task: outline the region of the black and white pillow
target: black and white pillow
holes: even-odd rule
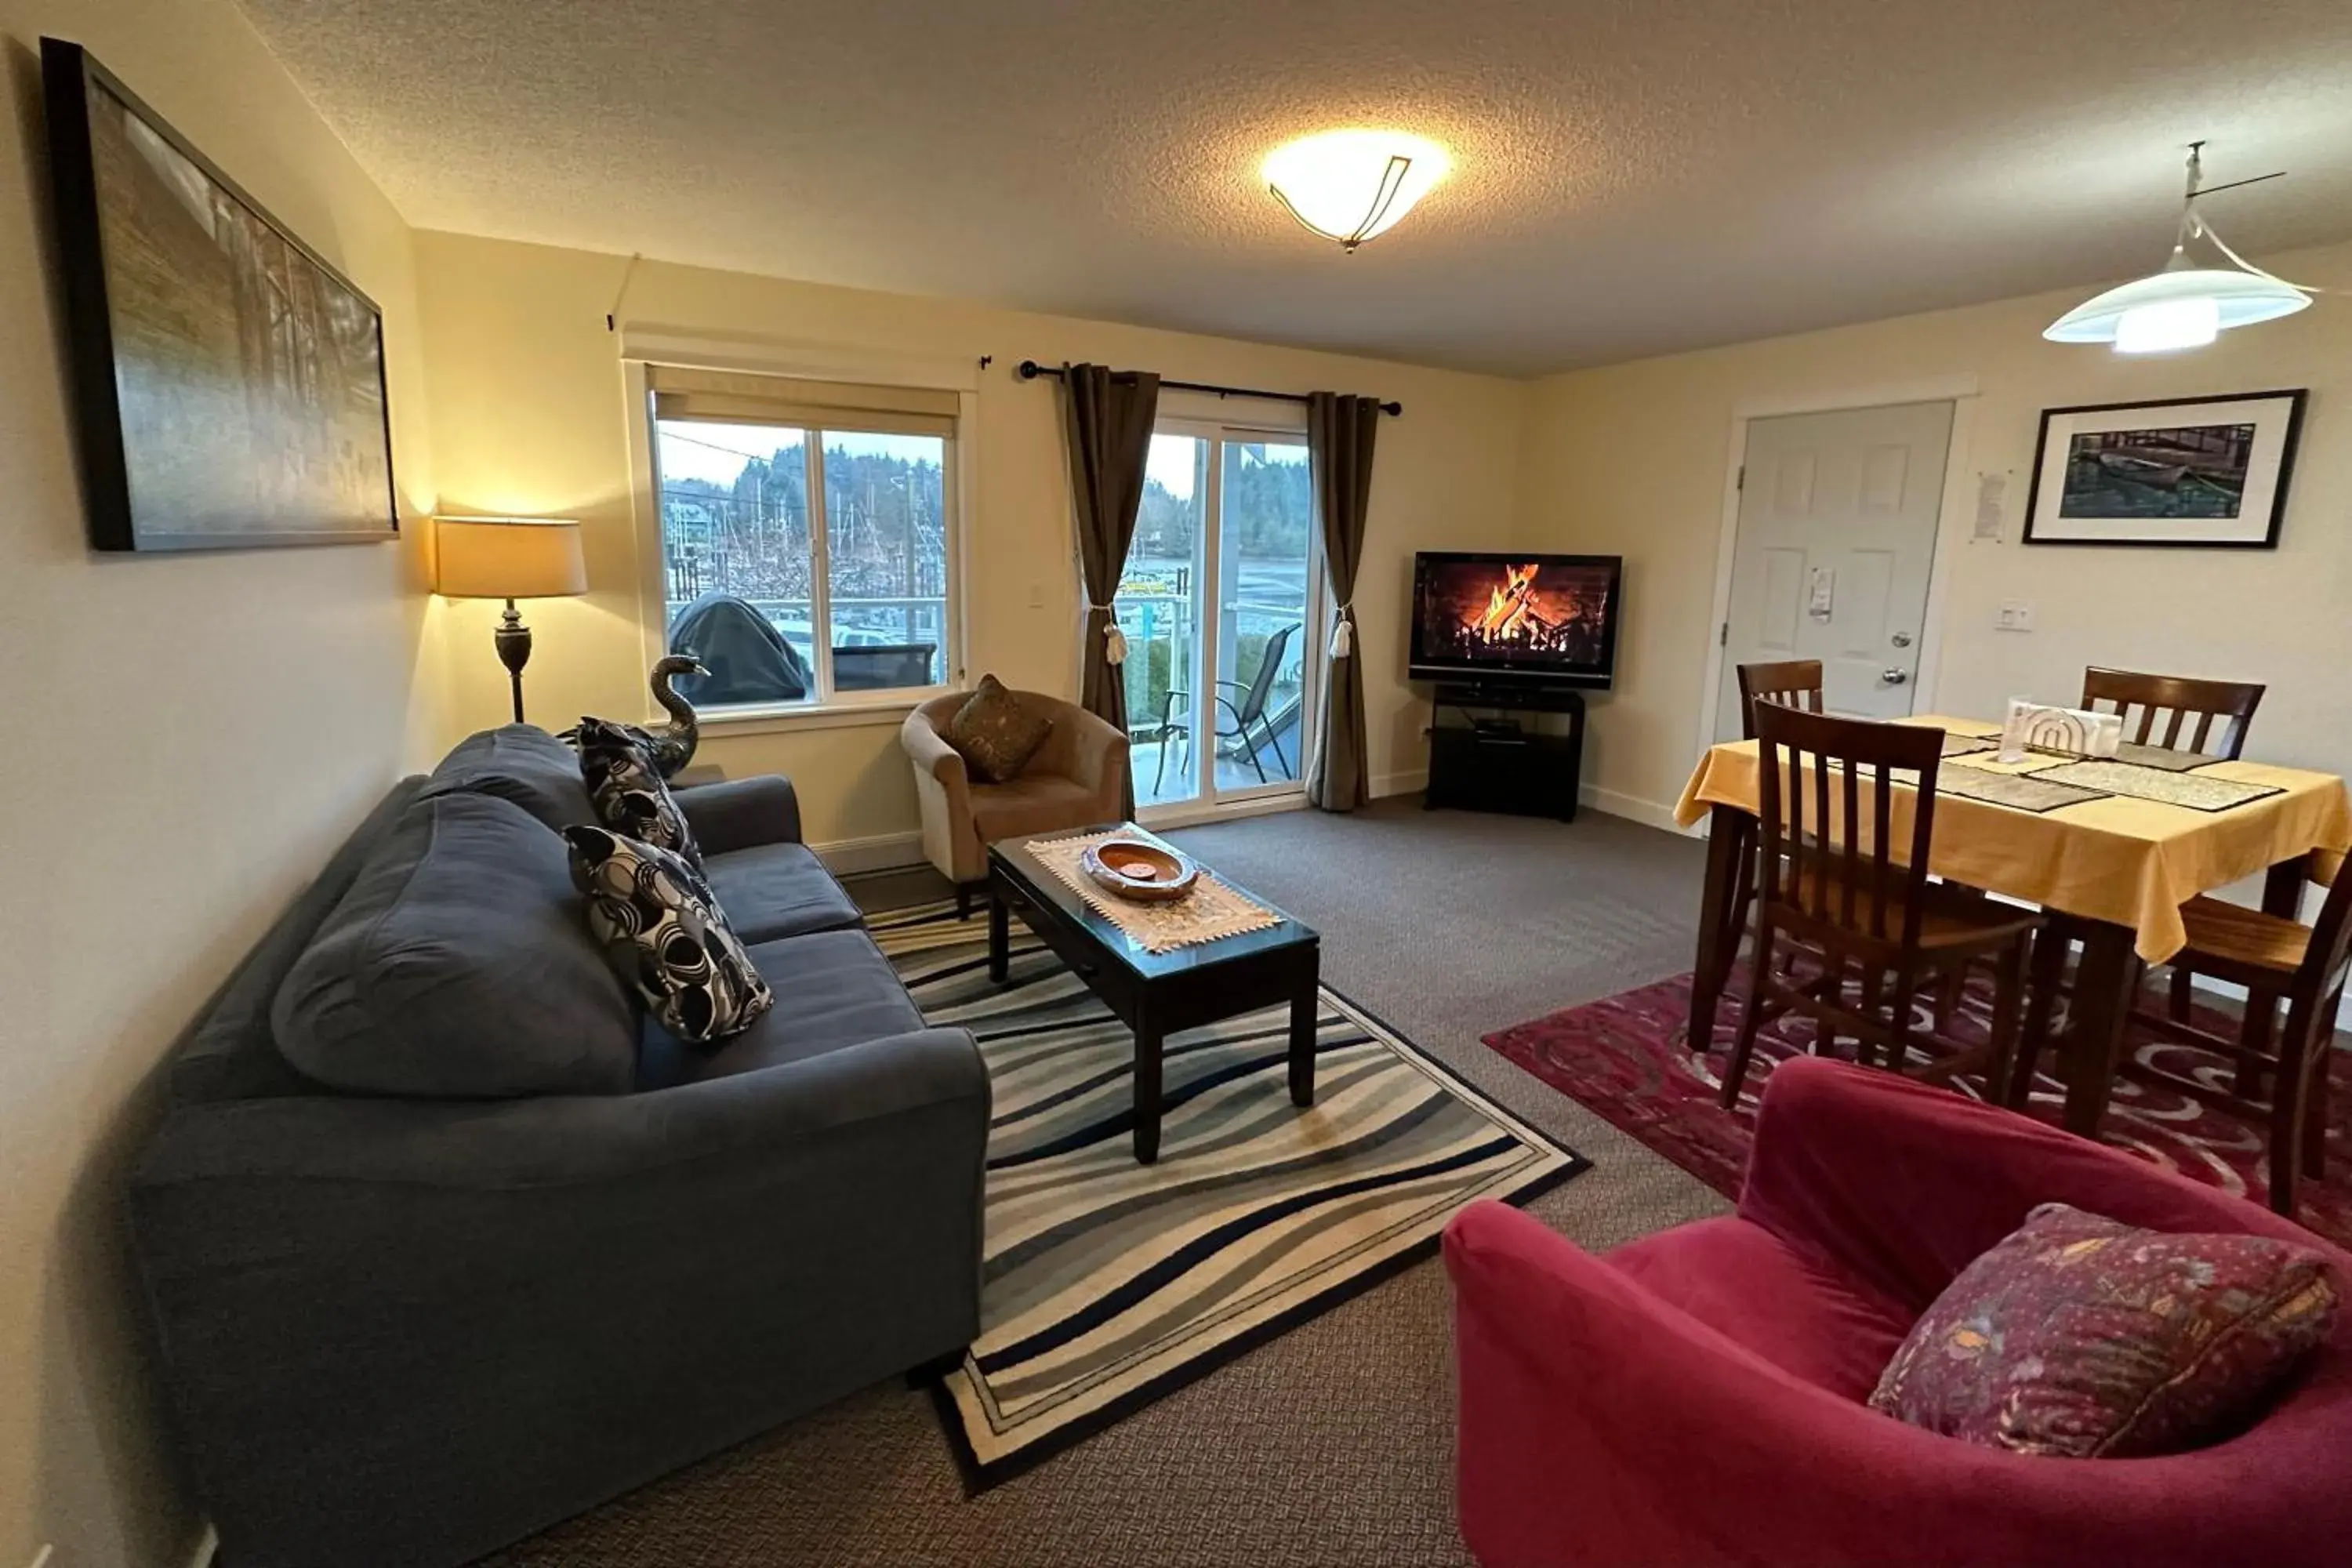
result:
[[[617,973],[638,991],[657,1020],[677,1038],[696,1045],[719,1041],[749,1026],[771,1007],[773,994],[727,922],[701,874],[679,854],[603,828],[582,826],[565,829],[574,880],[588,901],[590,928]]]
[[[617,834],[679,854],[698,868],[703,861],[691,829],[645,744],[622,727],[608,721],[583,717],[577,734],[582,775],[601,824]]]

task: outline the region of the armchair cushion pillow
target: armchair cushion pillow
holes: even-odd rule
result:
[[[747,1028],[772,1006],[772,993],[728,923],[702,875],[680,855],[597,826],[567,829],[573,879],[589,901],[589,925],[615,973],[635,987],[656,1019],[677,1038],[695,1045],[722,1040]]]
[[[620,726],[601,719],[583,718],[578,731],[579,769],[602,826],[614,833],[678,854],[694,867],[701,867],[701,854],[689,825],[644,742]]]
[[[2143,1456],[2173,1453],[2225,1434],[2331,1334],[2338,1299],[2322,1252],[2263,1236],[2148,1231],[2053,1202],[2035,1208],[2019,1229],[1968,1266],[1927,1310],[1892,1358],[1869,1402],[1875,1408],[1932,1431],[2015,1452],[2077,1458]]]
[[[433,1098],[475,1098],[625,1093],[632,1087],[636,1062],[637,1010],[591,941],[560,837],[516,805],[490,795],[462,791],[418,797],[395,820],[276,990],[269,1018],[279,1054],[309,1078],[345,1092]]]
[[[1052,717],[1029,706],[992,675],[984,675],[972,697],[958,710],[942,735],[977,777],[987,783],[1003,783],[1018,776],[1047,739],[1055,725]]]

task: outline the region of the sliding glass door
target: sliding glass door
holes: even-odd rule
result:
[[[1305,440],[1296,434],[1165,421],[1153,437],[1144,496],[1116,606],[1129,648],[1126,675],[1139,808],[1147,811],[1301,792],[1305,739],[1312,731],[1315,659],[1324,603]]]

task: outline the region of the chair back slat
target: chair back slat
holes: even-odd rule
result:
[[[2093,667],[2085,670],[2081,707],[2117,713],[2134,742],[2207,753],[2210,743],[2222,758],[2240,758],[2251,721],[2267,688],[2261,684],[2171,677]],[[2185,720],[2197,721],[2185,749],[2179,741]],[[2159,739],[2150,742],[2161,715],[2165,726]],[[2212,733],[2215,720],[2223,721],[2218,737]],[[2132,724],[2133,710],[2137,710],[2137,726]]]
[[[1833,946],[1902,950],[1906,963],[1917,949],[1943,737],[1940,729],[1843,719],[1764,701],[1753,709],[1759,751],[1759,886],[1766,900],[1813,928],[1810,934]],[[1893,799],[1901,773],[1916,777],[1911,839],[1904,858],[1894,842]],[[1865,772],[1872,803],[1866,820],[1861,800]]]
[[[1769,702],[1813,712],[1823,711],[1822,664],[1818,660],[1792,660],[1737,666],[1743,739],[1756,738],[1753,711],[1758,701]]]

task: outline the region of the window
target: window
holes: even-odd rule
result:
[[[958,396],[953,393],[649,366],[654,481],[658,512],[667,646],[701,659],[710,675],[679,680],[677,689],[701,708],[821,704],[866,694],[937,688],[951,680],[950,543]]]

